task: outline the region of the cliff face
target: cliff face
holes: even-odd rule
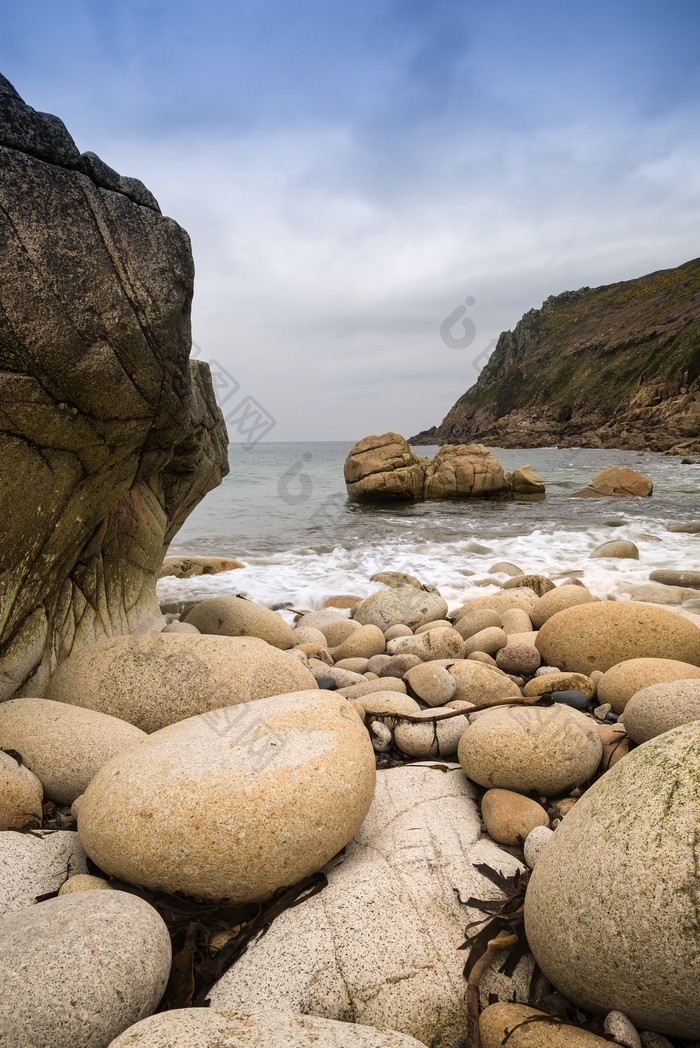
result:
[[[196,503],[228,473],[226,428],[215,399],[208,365],[189,359],[193,264],[188,236],[173,220],[162,216],[153,195],[136,179],[120,176],[92,153],[80,154],[61,120],[28,107],[7,80],[0,76],[0,535],[0,702],[16,693],[40,696],[53,669],[75,648],[115,635],[163,627],[154,586],[167,544]]]
[[[451,409],[441,424],[410,438],[410,444],[437,444],[479,441],[487,445],[503,447],[562,446],[614,447],[700,453],[700,258],[674,269],[661,271],[634,280],[550,296],[539,309],[527,312],[512,331],[502,332],[492,356],[476,382]]]

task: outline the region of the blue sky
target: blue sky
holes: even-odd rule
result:
[[[277,420],[268,440],[354,439],[391,429],[408,434],[438,422],[476,377],[493,339],[551,293],[624,279],[697,257],[700,213],[700,7],[695,0],[594,0],[584,6],[546,0],[496,0],[488,5],[452,0],[383,0],[346,2],[205,0],[199,3],[91,1],[18,5],[1,0],[0,68],[30,105],[60,115],[82,150],[92,149],[120,172],[141,178],[191,236],[197,270],[192,336],[206,359],[218,361]],[[440,338],[440,323],[467,298],[475,336],[467,347],[450,349]]]

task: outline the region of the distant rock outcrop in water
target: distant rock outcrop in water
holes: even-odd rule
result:
[[[120,176],[92,153],[80,154],[60,119],[28,108],[6,79],[0,77],[0,446],[2,458],[0,493],[0,701],[18,693],[41,695],[50,671],[75,648],[108,636],[157,628],[162,621],[155,594],[155,580],[167,545],[197,502],[228,473],[225,423],[214,398],[208,365],[189,359],[193,264],[188,235],[171,219],[162,216],[153,195],[137,180]]]
[[[409,439],[411,444],[444,444],[478,439],[495,448],[544,446],[625,448],[698,453],[700,449],[700,258],[678,267],[596,289],[587,287],[548,298],[540,308],[527,312],[512,331],[504,331],[476,383],[453,406],[441,423]]]
[[[504,472],[496,458],[481,444],[443,446],[433,460],[415,455],[404,438],[396,433],[389,432],[380,436],[371,435],[361,440],[352,448],[345,462],[344,473],[348,493],[354,500],[372,502],[412,499],[478,498],[489,499],[540,499],[545,497],[545,487],[540,477],[528,466],[517,468],[512,475]]]

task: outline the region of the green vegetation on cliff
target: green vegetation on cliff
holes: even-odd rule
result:
[[[549,444],[691,450],[700,450],[700,258],[674,269],[659,271],[633,280],[551,296],[540,309],[527,312],[513,330],[502,333],[492,356],[475,385],[460,397],[441,424],[410,439],[415,444],[480,441],[493,446],[540,446]]]

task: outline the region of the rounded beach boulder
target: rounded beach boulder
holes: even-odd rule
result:
[[[166,925],[155,909],[142,899],[122,891],[88,891],[66,895],[41,902],[0,921],[0,1027],[4,1048],[105,1048],[118,1034],[154,1011],[165,989],[171,965],[171,943]]]
[[[675,680],[651,685],[635,693],[626,705],[619,722],[624,728],[631,739],[638,743],[643,743],[680,725],[694,721],[700,721],[700,678]]]
[[[318,870],[348,842],[363,823],[374,793],[375,758],[367,730],[347,699],[319,690],[279,695],[207,713],[158,731],[142,744],[113,758],[98,773],[85,791],[78,813],[78,831],[87,854],[104,872],[141,886],[208,899],[227,898],[239,903],[267,899],[281,886],[292,885]]]
[[[296,643],[291,627],[275,612],[259,604],[241,597],[226,595],[203,600],[188,612],[183,621],[194,626],[203,634],[236,637],[246,636],[259,638],[276,647],[284,650],[290,648]]]
[[[541,628],[548,619],[564,609],[584,604],[597,602],[597,598],[584,587],[571,584],[564,584],[549,591],[538,599],[530,611],[530,618],[533,628],[537,630]]]
[[[427,592],[410,587],[396,589],[388,589],[372,594],[353,609],[353,619],[363,625],[371,624],[377,626],[384,632],[394,625],[404,625],[414,629],[428,622],[445,619],[448,609],[447,602],[437,593]]]
[[[166,1011],[143,1020],[126,1031],[110,1044],[108,1048],[424,1048],[423,1044],[412,1037],[388,1030],[311,1015],[256,1008],[226,1009],[220,1012],[210,1008],[191,1008]]]
[[[676,1037],[695,1038],[700,1030],[700,997],[691,990],[700,983],[697,864],[700,722],[694,722],[669,731],[635,749],[587,790],[562,822],[540,856],[529,882],[525,904],[525,924],[528,941],[539,967],[558,990],[584,1010],[604,1014],[612,1010],[623,1011],[637,1028]]]
[[[610,703],[614,712],[621,715],[629,701],[638,691],[658,683],[695,678],[700,679],[700,667],[689,663],[667,658],[637,658],[623,661],[608,669],[597,683],[597,696],[601,703]]]
[[[602,754],[602,746],[595,723],[579,712],[564,705],[554,704],[549,707],[514,706],[487,710],[475,717],[459,741],[458,758],[462,769],[471,780],[483,786],[527,793],[534,790],[545,796],[555,796],[587,780],[597,770]]]
[[[98,711],[134,724],[148,734],[168,725],[205,712],[273,695],[316,688],[315,678],[298,658],[259,639],[161,633],[124,636],[74,652],[53,674],[46,693],[46,698]]]
[[[0,703],[0,749],[13,749],[22,754],[23,763],[40,779],[47,798],[60,804],[69,805],[82,794],[97,771],[115,754],[147,739],[146,733],[132,724],[112,716],[66,703],[39,698],[19,698]]]
[[[544,662],[561,669],[590,675],[591,670],[606,671],[619,662],[640,658],[672,659],[700,666],[700,628],[684,617],[660,606],[652,606],[630,601],[602,601],[566,608],[547,619],[540,629],[535,643]]]
[[[37,777],[12,756],[0,751],[0,831],[13,830],[20,830],[26,827],[35,828],[41,825],[43,792],[41,784]]]

